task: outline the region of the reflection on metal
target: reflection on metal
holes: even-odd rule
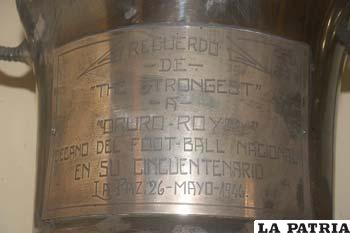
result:
[[[246,218],[296,217],[309,216],[310,192],[308,173],[307,136],[302,133],[307,127],[307,93],[309,48],[304,44],[250,31],[231,28],[213,27],[153,25],[136,27],[93,36],[65,45],[55,51],[55,75],[53,83],[52,124],[56,133],[51,139],[49,168],[47,172],[45,218],[52,218],[111,213],[116,214],[146,214],[153,213],[207,215]]]
[[[249,231],[245,223],[255,218],[332,218],[332,204],[333,123],[337,84],[345,59],[340,59],[346,48],[338,43],[347,44],[348,32],[343,22],[348,19],[349,10],[348,1],[342,0],[248,0],[244,1],[234,0],[127,0],[123,1],[107,0],[17,0],[18,10],[27,34],[26,43],[38,81],[40,105],[36,223],[41,227],[50,226],[53,232],[220,232]],[[9,58],[7,49],[1,58]],[[185,219],[177,217],[189,213]]]

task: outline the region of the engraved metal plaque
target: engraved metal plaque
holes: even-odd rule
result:
[[[305,217],[308,209],[309,195],[307,140],[307,91],[309,56],[309,48],[304,44],[269,35],[251,31],[225,27],[175,26],[155,25],[132,27],[96,35],[67,44],[55,51],[55,74],[53,82],[52,129],[44,208],[44,219],[107,214],[187,214],[246,218]]]

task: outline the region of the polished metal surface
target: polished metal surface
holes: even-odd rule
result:
[[[332,218],[333,135],[334,113],[338,76],[330,75],[345,63],[338,53],[346,51],[337,38],[340,26],[343,35],[348,29],[341,24],[349,17],[349,3],[345,0],[168,0],[124,0],[17,0],[18,9],[26,32],[25,50],[1,48],[2,59],[31,62],[38,81],[40,117],[36,212],[36,222],[41,229],[49,228],[56,232],[146,232],[194,232],[191,227],[178,228],[182,223],[197,226],[205,232],[233,232],[243,228],[244,221],[259,218],[296,218],[301,217]],[[182,214],[194,215],[195,220],[184,223],[191,216],[170,222]],[[170,163],[178,165],[178,170],[170,175]],[[213,222],[222,224],[223,228],[212,228]],[[230,223],[223,223],[224,217],[230,217]],[[222,172],[224,167],[230,170],[230,174]],[[175,194],[174,186],[183,192]],[[142,218],[135,220],[140,214],[147,214]]]
[[[235,28],[196,26],[147,25],[113,31],[109,33],[100,34],[67,44],[55,50],[55,55],[50,152],[45,197],[44,218],[66,217],[112,213],[117,214],[148,214],[153,213],[206,215],[245,218],[269,218],[281,216],[298,218],[310,216],[310,195],[307,142],[307,87],[309,71],[309,49],[307,45],[265,34]]]

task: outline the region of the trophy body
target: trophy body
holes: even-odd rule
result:
[[[194,1],[113,1],[109,0],[87,1],[35,1],[18,1],[18,7],[27,35],[26,45],[38,80],[40,119],[38,158],[37,222],[55,232],[232,232],[246,230],[253,219],[270,219],[331,218],[332,130],[337,79],[343,63],[345,47],[336,42],[333,34],[347,16],[347,1]],[[334,67],[339,72],[329,76]]]

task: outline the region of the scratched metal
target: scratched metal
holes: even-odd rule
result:
[[[65,45],[55,51],[55,75],[53,83],[52,124],[49,163],[46,179],[44,214],[45,219],[94,215],[119,214],[183,214],[247,218],[300,218],[309,216],[310,195],[308,169],[307,137],[304,132],[307,127],[307,93],[309,49],[305,44],[270,35],[228,27],[172,26],[153,25],[132,27],[92,36]]]

